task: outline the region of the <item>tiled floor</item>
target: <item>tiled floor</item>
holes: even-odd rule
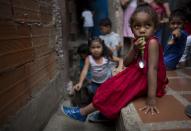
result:
[[[157,105],[160,111],[161,112],[157,115],[153,115],[153,116],[149,115],[145,115],[144,112],[138,110],[139,108],[144,106],[144,102],[143,98],[141,98],[133,102],[139,117],[142,123],[142,126],[147,127],[147,129],[151,129],[153,131],[191,131],[191,118],[185,115],[184,111],[186,105],[191,104],[191,68],[185,68],[183,69],[178,69],[175,71],[168,71],[167,74],[169,80],[169,84],[167,86],[167,95],[161,98],[157,98]],[[156,128],[152,126],[155,124]]]
[[[180,121],[187,120],[191,119],[187,117],[184,113],[184,106],[175,98],[171,95],[167,95],[162,98],[160,98],[157,100],[158,104],[158,108],[160,111],[161,112],[157,115],[144,115],[146,114],[142,111],[138,111],[139,115],[144,123],[158,122],[162,122],[175,121],[173,120]],[[144,106],[145,105],[143,100],[139,99],[141,100],[136,101],[135,104],[136,108],[140,108]]]

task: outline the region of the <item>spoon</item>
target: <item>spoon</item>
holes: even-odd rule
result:
[[[141,59],[138,64],[141,69],[145,68],[144,67],[144,63],[143,59]]]
[[[139,67],[142,69],[143,69],[145,65],[144,62],[144,57],[143,59],[144,53],[144,47],[141,51],[141,59],[138,63]],[[144,44],[145,42],[145,37],[142,37],[142,40]]]

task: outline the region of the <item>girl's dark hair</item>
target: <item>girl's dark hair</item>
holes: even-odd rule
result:
[[[103,49],[102,56],[103,56],[109,59],[112,59],[113,55],[112,57],[112,51],[105,45],[104,40],[100,39],[102,38],[96,37],[92,37],[92,38],[88,40],[88,45],[90,50],[90,46],[91,46],[93,42],[98,42],[102,45]],[[91,55],[91,52],[90,53]]]
[[[144,3],[140,3],[132,15],[130,20],[130,24],[131,28],[133,24],[134,23],[136,14],[140,12],[144,12],[148,14],[151,18],[152,22],[153,21],[155,28],[157,28],[159,23],[158,16],[154,9],[148,4],[143,2]]]
[[[112,27],[112,23],[110,19],[108,18],[103,18],[105,19],[101,19],[99,23],[99,26],[108,26]]]
[[[83,43],[81,44],[80,45],[77,50],[77,53],[80,54],[87,54],[88,56],[89,52],[89,49],[88,44]]]
[[[156,0],[154,1],[158,4],[161,4],[165,2],[162,0]]]
[[[186,16],[185,18],[186,14],[186,13],[184,9],[177,9],[173,11],[172,11],[171,15],[169,19],[170,22],[174,17],[177,17],[184,21],[186,20]]]

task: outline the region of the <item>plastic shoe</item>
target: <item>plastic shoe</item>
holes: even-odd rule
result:
[[[87,117],[88,116],[81,115],[80,110],[80,108],[78,107],[67,107],[61,106],[61,109],[64,114],[69,117],[75,120],[82,121],[80,122],[85,122]]]
[[[185,109],[185,114],[191,118],[191,105],[188,105]]]
[[[110,122],[111,120],[107,118],[99,112],[96,112],[92,113],[88,118],[89,123],[90,122],[97,123]]]

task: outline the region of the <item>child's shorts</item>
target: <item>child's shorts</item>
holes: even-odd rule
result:
[[[99,83],[91,82],[91,83],[87,85],[88,93],[93,94],[95,94],[96,90],[101,84]]]

